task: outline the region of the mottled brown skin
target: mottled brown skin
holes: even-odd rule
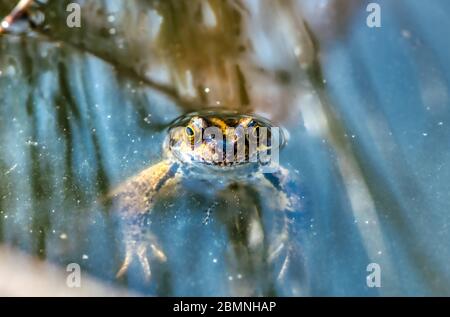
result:
[[[219,177],[228,184],[234,183],[255,184],[271,193],[272,209],[288,212],[299,210],[299,197],[294,193],[285,192],[285,185],[288,180],[288,171],[281,167],[269,178],[261,172],[258,163],[250,162],[250,156],[247,152],[244,159],[235,157],[225,157],[225,152],[222,160],[217,161],[217,156],[214,150],[218,140],[198,138],[207,127],[213,127],[225,132],[230,127],[234,128],[241,127],[248,133],[255,133],[249,128],[260,127],[272,128],[271,123],[266,120],[249,115],[226,112],[214,112],[206,111],[187,115],[175,121],[171,128],[164,146],[164,159],[128,179],[111,192],[110,196],[113,200],[114,208],[119,214],[124,223],[124,233],[126,252],[124,261],[118,272],[117,277],[124,275],[135,257],[140,261],[146,280],[150,280],[151,268],[147,253],[151,250],[151,256],[163,262],[167,260],[163,251],[158,245],[156,237],[144,229],[144,225],[140,220],[140,215],[150,214],[156,198],[163,189],[172,188],[181,182],[184,177],[208,179],[208,175],[214,175],[213,180]],[[270,252],[269,259],[277,256],[282,248],[288,248],[289,236],[289,222],[285,217],[285,223],[282,231]],[[229,146],[233,146],[241,138],[249,137],[246,133],[231,139]],[[289,255],[287,255],[280,273],[280,278],[289,262]],[[267,147],[256,150],[265,151]],[[197,142],[194,148],[193,142]]]

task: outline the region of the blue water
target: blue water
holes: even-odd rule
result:
[[[300,178],[298,190],[304,198],[302,206],[292,218],[296,232],[290,238],[296,251],[286,278],[277,281],[278,262],[273,268],[267,266],[264,251],[248,253],[248,231],[251,226],[260,226],[268,239],[275,239],[273,232],[281,216],[270,205],[270,197],[258,194],[258,185],[221,192],[196,192],[191,184],[161,199],[155,208],[150,225],[167,254],[167,264],[154,261],[152,283],[144,283],[139,265],[132,265],[127,279],[114,279],[122,259],[123,243],[116,217],[96,204],[109,190],[129,177],[161,160],[167,125],[178,116],[192,110],[166,94],[113,67],[95,46],[80,50],[72,45],[61,45],[35,35],[25,37],[12,35],[0,37],[0,241],[62,266],[75,261],[89,274],[145,294],[164,295],[449,295],[450,223],[450,156],[447,148],[450,138],[449,60],[450,44],[445,32],[450,28],[450,2],[443,0],[422,1],[418,0],[397,1],[379,0],[382,10],[382,27],[367,28],[365,3],[348,6],[348,14],[336,28],[328,28],[323,17],[305,14],[315,46],[304,45],[315,58],[308,70],[294,65],[294,54],[278,58],[285,47],[275,45],[280,42],[289,43],[289,39],[276,39],[270,28],[259,31],[256,21],[255,43],[259,43],[258,61],[271,71],[284,67],[289,76],[286,85],[255,76],[249,84],[262,96],[249,106],[257,112],[279,122],[289,132],[289,140],[280,157],[281,165]],[[371,288],[366,284],[367,266],[375,262],[381,267],[381,288]],[[282,109],[275,103],[264,105],[265,92],[273,92]],[[211,221],[204,223],[206,212],[212,205]],[[239,236],[239,225],[246,234]],[[298,6],[306,5],[308,1],[299,1]]]

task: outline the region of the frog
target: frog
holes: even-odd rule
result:
[[[262,154],[272,154],[282,149],[286,143],[286,132],[264,117],[254,114],[228,110],[207,109],[188,113],[175,119],[169,126],[166,137],[163,143],[161,160],[132,176],[115,187],[108,196],[115,211],[124,223],[124,259],[116,274],[116,278],[122,278],[135,260],[139,262],[146,281],[151,281],[153,260],[163,263],[167,261],[167,257],[156,236],[148,230],[142,219],[151,214],[159,195],[163,192],[184,184],[182,180],[189,179],[201,180],[213,186],[214,190],[224,190],[237,185],[251,186],[264,195],[268,196],[274,210],[282,215],[282,223],[280,232],[271,246],[268,256],[269,261],[284,254],[277,278],[282,279],[295,249],[292,245],[292,215],[303,211],[301,192],[298,177],[281,165],[269,155],[270,160],[261,160]]]

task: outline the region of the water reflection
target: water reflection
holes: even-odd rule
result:
[[[63,266],[74,261],[94,275],[148,294],[169,295],[437,295],[448,294],[448,194],[448,156],[444,145],[448,137],[449,43],[435,31],[448,28],[448,4],[444,1],[379,1],[383,9],[383,28],[376,30],[365,27],[365,2],[321,1],[246,2],[198,0],[187,5],[178,1],[152,2],[84,1],[85,27],[75,31],[64,27],[55,13],[64,11],[64,2],[43,6],[46,22],[24,35],[10,35],[0,38],[0,232],[3,242]],[[126,279],[114,279],[122,260],[123,242],[120,232],[121,221],[97,204],[107,192],[128,177],[161,160],[166,125],[178,115],[207,105],[254,111],[283,125],[289,133],[288,143],[281,153],[281,164],[300,177],[305,200],[303,212],[290,219],[297,228],[291,240],[298,253],[282,283],[277,279],[283,262],[268,265],[270,242],[275,241],[279,217],[270,206],[270,195],[255,194],[255,186],[242,185],[224,190],[211,189],[211,196],[190,191],[196,185],[182,186],[159,200],[150,224],[167,254],[167,263],[155,262],[151,284],[143,283],[140,267],[135,264]],[[366,287],[366,266],[373,261],[382,267],[382,289]],[[104,32],[114,26],[116,33]]]

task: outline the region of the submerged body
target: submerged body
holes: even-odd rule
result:
[[[270,160],[272,154],[280,150],[284,143],[283,133],[274,133],[275,127],[268,120],[252,115],[247,115],[226,111],[204,111],[189,114],[175,120],[169,129],[163,149],[164,159],[132,177],[116,188],[111,194],[114,207],[122,218],[125,243],[125,259],[117,274],[121,276],[127,271],[135,256],[139,260],[146,278],[150,279],[151,273],[150,256],[162,262],[167,261],[164,249],[158,245],[158,239],[148,227],[143,219],[150,215],[159,196],[176,193],[181,188],[209,198],[212,205],[217,205],[227,192],[233,191],[239,195],[260,196],[267,199],[272,209],[279,213],[277,220],[280,224],[273,240],[269,242],[267,253],[261,261],[266,262],[277,259],[284,254],[278,274],[280,279],[288,267],[292,250],[290,238],[292,230],[288,214],[301,211],[301,199],[295,178],[289,175],[288,171]],[[239,226],[245,226],[244,235],[250,249],[255,247],[255,238],[262,239],[255,231],[262,231],[261,216],[259,210],[249,205],[244,216],[240,215],[232,220],[228,214],[224,221],[229,232],[235,232]],[[263,169],[271,164],[271,170]]]

